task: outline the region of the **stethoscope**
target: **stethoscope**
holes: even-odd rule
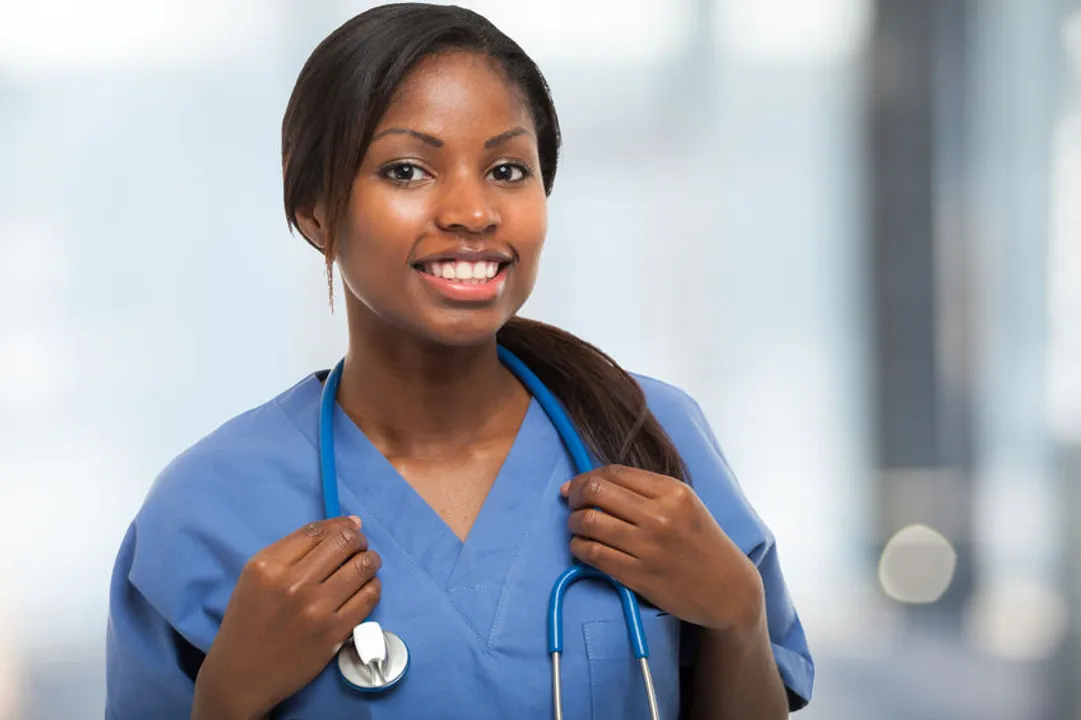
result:
[[[556,720],[563,719],[560,661],[563,649],[563,603],[568,587],[586,577],[608,582],[619,594],[632,650],[640,665],[652,720],[659,720],[658,705],[648,658],[649,652],[638,601],[634,593],[609,575],[576,562],[564,571],[555,582],[550,595],[548,613],[548,650],[552,660],[552,686]],[[397,635],[383,629],[376,621],[366,621],[353,630],[352,643],[345,643],[338,652],[338,665],[341,678],[349,687],[362,692],[377,692],[387,690],[398,684],[406,674],[409,666],[409,651],[404,641]],[[529,391],[547,415],[570,455],[578,474],[584,474],[597,467],[567,414],[553,394],[521,360],[500,345],[497,352],[501,361]],[[341,515],[338,490],[333,431],[333,419],[337,393],[344,364],[342,359],[332,370],[325,381],[321,396],[318,435],[321,478],[325,515],[329,518]]]

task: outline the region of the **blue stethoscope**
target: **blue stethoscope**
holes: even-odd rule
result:
[[[619,593],[626,625],[634,655],[638,659],[645,685],[651,718],[658,720],[659,710],[648,659],[649,653],[638,601],[634,593],[610,576],[585,565],[575,563],[561,574],[554,584],[550,595],[548,613],[548,650],[552,659],[552,684],[556,720],[562,720],[560,657],[563,649],[562,609],[566,592],[573,583],[584,578],[594,578],[606,581]],[[393,633],[383,630],[376,622],[365,622],[354,631],[353,642],[344,644],[337,657],[342,678],[350,687],[363,692],[378,692],[395,686],[406,674],[409,664],[409,652],[403,640]],[[501,361],[531,393],[556,429],[579,475],[597,468],[567,414],[553,394],[521,360],[500,345],[497,352]],[[325,381],[320,402],[319,433],[320,468],[325,515],[329,518],[341,515],[338,490],[333,431],[333,417],[344,359],[334,367]]]

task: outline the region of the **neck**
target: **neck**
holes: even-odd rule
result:
[[[351,321],[349,348],[345,360],[337,401],[371,441],[387,455],[423,456],[443,454],[448,446],[461,448],[466,443],[497,436],[508,427],[508,418],[520,416],[529,399],[528,393],[499,361],[495,337],[482,344],[464,347],[449,347],[428,342],[397,329],[365,327],[361,333]]]

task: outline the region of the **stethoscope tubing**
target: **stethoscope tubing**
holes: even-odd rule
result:
[[[547,627],[548,651],[552,659],[553,700],[556,720],[563,719],[562,704],[561,659],[563,648],[563,603],[569,587],[581,579],[598,579],[611,585],[619,595],[632,651],[640,666],[645,685],[652,720],[660,719],[656,695],[648,660],[649,651],[637,597],[632,591],[611,576],[576,561],[562,573],[553,585],[549,600]],[[578,474],[588,473],[598,467],[560,402],[529,367],[501,344],[498,348],[499,359],[523,384],[542,408],[557,431]],[[318,433],[319,458],[324,510],[327,519],[341,515],[333,432],[333,422],[337,394],[345,359],[336,364],[325,381],[321,397]]]

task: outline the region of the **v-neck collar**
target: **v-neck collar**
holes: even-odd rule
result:
[[[536,400],[532,400],[505,460],[464,544],[337,404],[334,415],[335,452],[338,469],[338,491],[343,513],[360,517],[374,549],[384,557],[385,582],[420,582],[426,592],[444,601],[482,647],[490,650],[506,620],[506,609],[516,577],[523,573],[524,551],[543,529],[538,525],[552,519],[552,509],[560,505],[559,486],[573,475],[573,466],[556,429]],[[276,404],[311,445],[311,492],[319,495],[319,402],[325,373],[313,373]]]
[[[408,483],[337,404],[334,411],[334,431],[341,512],[361,517],[373,548],[384,556],[385,582],[398,582],[418,572],[430,585],[426,592],[435,594],[447,603],[483,647],[490,648],[501,629],[514,577],[525,571],[522,566],[525,549],[540,530],[539,524],[552,518],[552,509],[560,504],[559,486],[573,475],[571,460],[557,432],[541,406],[534,398],[465,542],[461,541],[432,507]],[[321,493],[318,471],[318,406],[326,373],[315,373],[300,383],[277,405],[312,445],[312,493]]]
[[[334,431],[339,487],[343,512],[352,512],[377,523],[385,536],[390,538],[444,591],[457,581],[456,576],[463,575],[476,582],[477,563],[468,560],[484,558],[483,568],[487,581],[500,569],[490,563],[495,550],[505,554],[514,540],[505,533],[523,521],[522,506],[536,501],[543,489],[536,484],[538,470],[548,480],[553,460],[549,451],[547,468],[537,468],[534,448],[537,434],[547,428],[554,433],[543,409],[532,399],[511,447],[464,542],[450,528],[444,520],[382,454],[339,405],[334,408]]]

